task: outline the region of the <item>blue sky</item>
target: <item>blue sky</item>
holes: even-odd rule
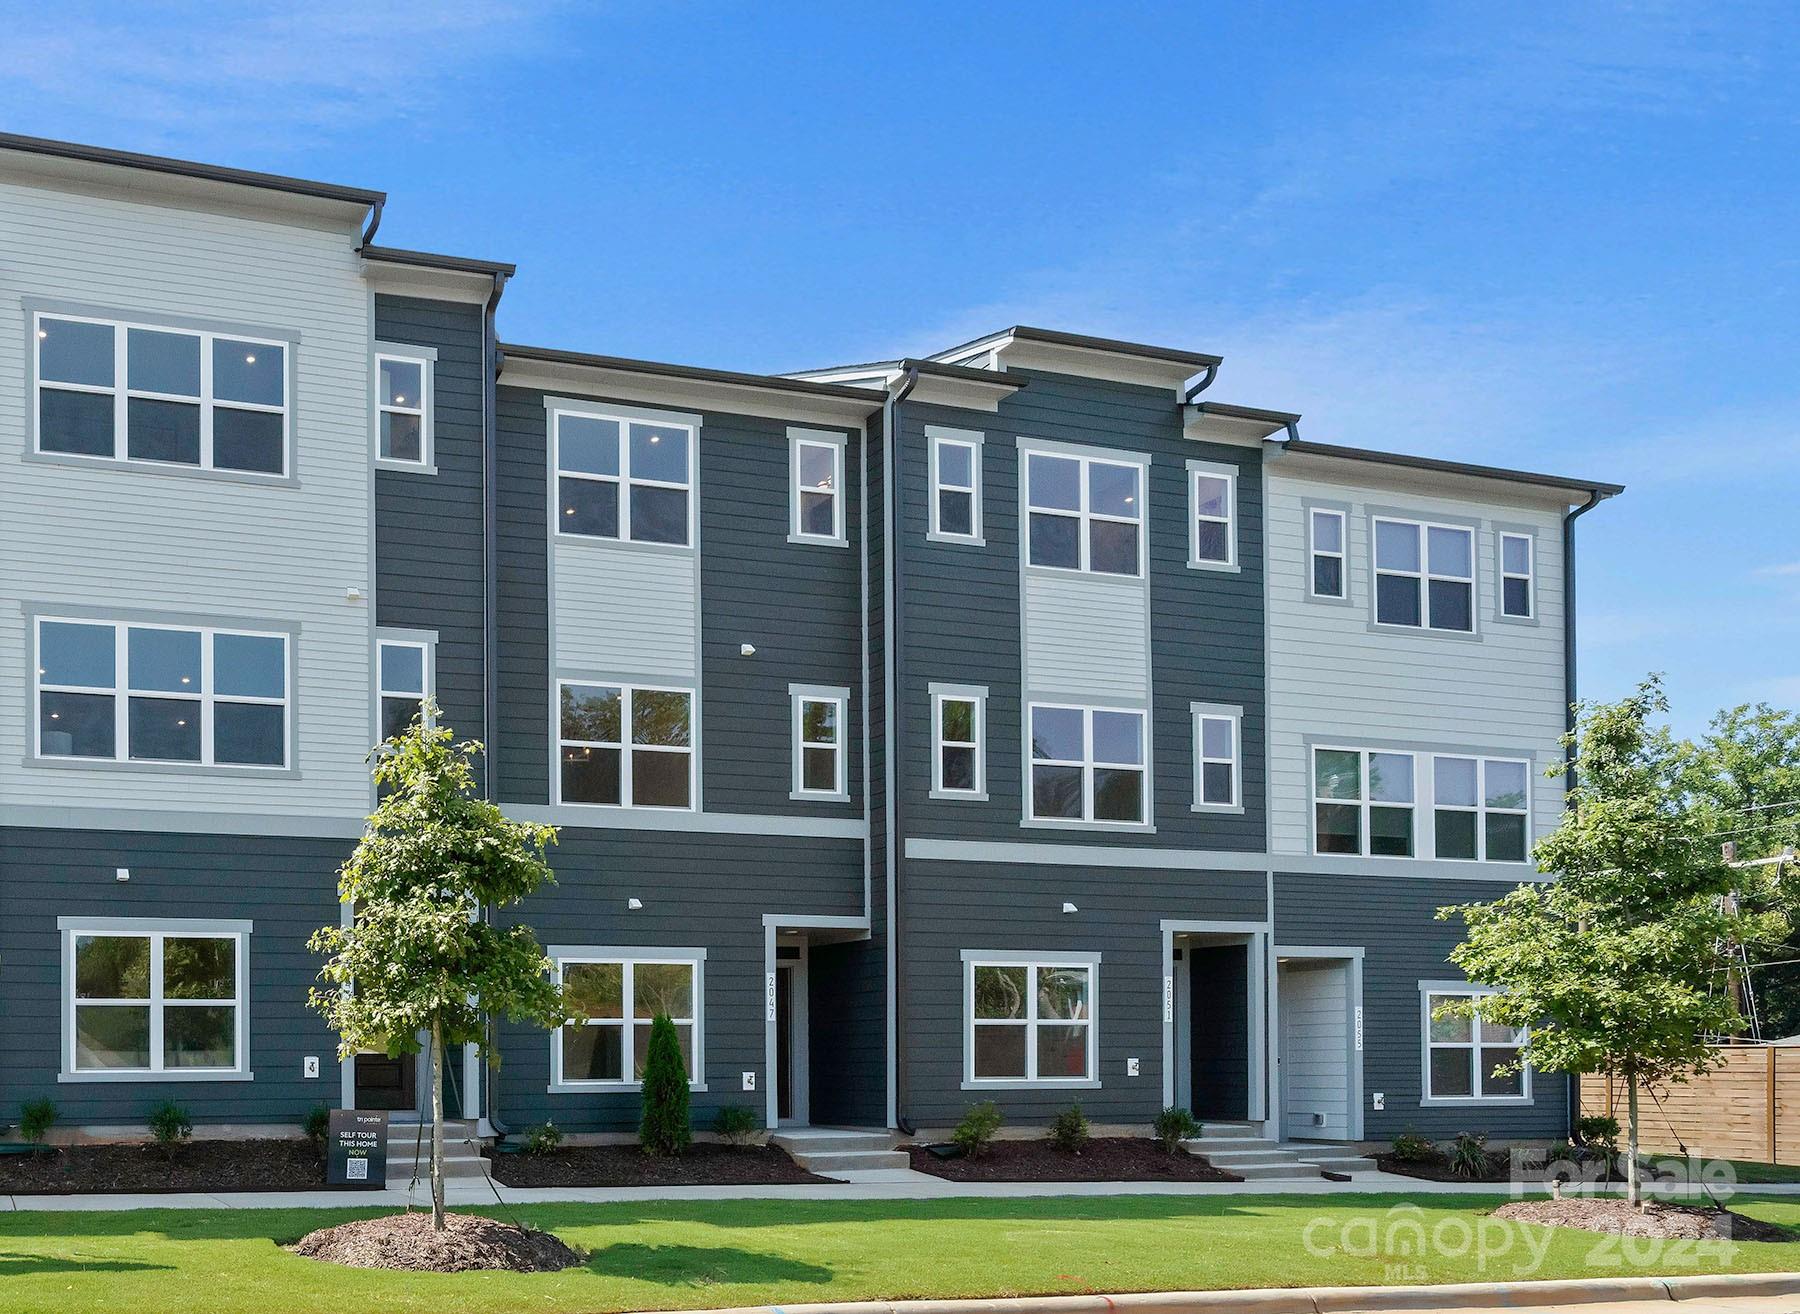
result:
[[[251,5],[0,3],[0,128],[379,187],[391,193],[381,241],[519,262],[500,325],[511,340],[736,368],[778,370],[928,350],[1018,321],[1211,350],[1227,357],[1214,398],[1304,412],[1304,437],[1591,476],[1631,487],[1582,523],[1582,690],[1612,697],[1649,670],[1667,671],[1678,729],[1694,731],[1717,706],[1760,699],[1800,706],[1800,89],[1792,78],[1800,37],[1786,4],[1448,5],[974,5],[455,4],[412,0],[323,0],[294,15]]]

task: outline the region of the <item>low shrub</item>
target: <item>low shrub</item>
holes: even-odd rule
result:
[[[172,1159],[176,1151],[191,1137],[193,1129],[191,1118],[183,1106],[172,1102],[163,1102],[155,1107],[149,1115],[148,1122],[151,1133],[158,1146]]]
[[[642,1112],[640,1126],[640,1143],[645,1153],[665,1157],[678,1155],[690,1147],[692,1136],[690,1117],[690,1088],[676,1030],[668,1015],[660,1014],[653,1019],[646,1054],[642,1086]]]
[[[35,1143],[42,1143],[50,1130],[58,1120],[58,1105],[52,1100],[45,1098],[25,1102],[21,1107],[19,1130],[24,1140]]]
[[[1166,1152],[1175,1153],[1184,1141],[1199,1135],[1200,1127],[1190,1111],[1184,1108],[1172,1106],[1155,1115],[1152,1125],[1153,1134]]]
[[[1058,1113],[1050,1125],[1048,1138],[1056,1149],[1069,1153],[1079,1153],[1090,1139],[1091,1131],[1089,1121],[1077,1102],[1069,1108]]]
[[[1490,1167],[1490,1154],[1486,1147],[1486,1135],[1464,1132],[1456,1136],[1448,1152],[1448,1167],[1453,1174],[1464,1177],[1475,1178],[1486,1176]]]
[[[1397,1160],[1411,1163],[1428,1162],[1439,1158],[1439,1151],[1435,1143],[1428,1138],[1410,1129],[1406,1129],[1394,1138],[1391,1145],[1391,1154]]]
[[[987,1150],[1003,1123],[1003,1116],[994,1102],[990,1100],[972,1104],[952,1133],[951,1140],[969,1158],[978,1158]]]
[[[754,1142],[759,1128],[755,1110],[749,1105],[730,1105],[719,1108],[715,1118],[714,1131],[725,1143],[738,1148],[746,1148]]]
[[[328,1134],[330,1118],[330,1109],[324,1105],[314,1105],[304,1116],[301,1123],[304,1134],[315,1143],[323,1144]]]
[[[1586,1157],[1602,1162],[1610,1174],[1620,1162],[1621,1154],[1619,1140],[1622,1133],[1621,1124],[1616,1118],[1604,1115],[1590,1115],[1579,1118],[1576,1124],[1576,1138]]]
[[[524,1153],[532,1155],[543,1155],[556,1150],[564,1141],[564,1134],[553,1122],[548,1120],[540,1124],[527,1128],[523,1134],[521,1143]]]

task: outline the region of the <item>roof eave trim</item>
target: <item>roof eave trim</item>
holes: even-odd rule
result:
[[[51,139],[0,133],[0,149],[61,159],[140,170],[205,181],[219,182],[370,207],[381,206],[387,198],[384,192],[267,173],[230,168],[174,158],[144,154]]]
[[[880,405],[886,394],[882,391],[773,376],[575,352],[557,349],[506,343],[499,343],[499,349],[505,357],[525,361],[655,377],[687,380],[773,392],[834,398]]]
[[[1360,448],[1318,443],[1299,439],[1274,442],[1282,451],[1296,454],[1367,462],[1420,471],[1513,483],[1522,483],[1570,492],[1586,493],[1602,500],[1622,494],[1626,490],[1623,485],[1562,476]]]
[[[489,276],[499,274],[510,278],[516,274],[517,268],[515,264],[366,244],[358,252],[366,259],[381,263],[419,267]]]

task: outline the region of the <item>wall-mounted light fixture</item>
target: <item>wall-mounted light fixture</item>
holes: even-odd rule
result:
[[[1061,912],[1064,914],[1073,914],[1078,912],[1077,906],[1072,902],[1064,901],[1061,906]]]
[[[756,649],[754,645],[746,642],[740,645],[740,655],[748,657],[755,655]]]
[[[631,911],[637,911],[642,910],[643,905],[640,899],[636,897],[629,897],[627,901],[627,908]]]

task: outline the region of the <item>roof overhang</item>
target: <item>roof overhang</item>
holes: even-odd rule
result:
[[[892,392],[909,376],[914,380],[906,398],[914,402],[993,413],[1003,401],[1028,383],[1028,378],[1001,369],[967,367],[929,359],[906,358],[901,360],[832,367],[783,377],[846,386],[854,386]]]
[[[569,392],[649,405],[744,414],[791,421],[856,427],[884,403],[886,392],[778,376],[754,374],[502,343],[499,347],[502,362],[501,385]]]
[[[1297,414],[1216,402],[1189,403],[1184,409],[1184,436],[1190,439],[1239,444],[1254,444],[1279,433],[1294,434],[1301,416]]]
[[[1267,442],[1268,455],[1281,473],[1316,473],[1324,477],[1354,478],[1357,470],[1373,465],[1385,467],[1385,477],[1428,489],[1494,496],[1499,485],[1517,499],[1570,505],[1617,496],[1625,491],[1623,485],[1493,466],[1291,439]]]
[[[497,281],[503,283],[517,271],[512,264],[370,245],[359,249],[366,279],[378,292],[484,304],[493,293]]]
[[[978,368],[1032,370],[1179,391],[1189,379],[1220,364],[1221,358],[1215,355],[1020,325],[1007,328],[938,353],[929,358],[935,361]]]

